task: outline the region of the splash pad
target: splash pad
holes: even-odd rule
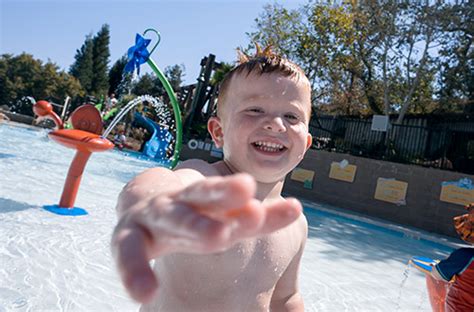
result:
[[[72,129],[65,129],[63,121],[53,110],[52,105],[46,101],[40,101],[34,103],[33,110],[39,117],[53,119],[57,129],[47,134],[51,139],[63,146],[77,150],[75,156],[70,166],[64,186],[59,205],[47,205],[42,208],[60,215],[83,215],[88,214],[86,210],[74,206],[82,175],[88,160],[93,152],[108,151],[115,145],[106,138],[112,129],[125,114],[134,106],[141,102],[146,101],[150,102],[154,107],[158,107],[157,100],[150,96],[142,96],[126,104],[102,135],[103,127],[103,121],[99,111],[92,105],[86,104],[76,109],[71,115]],[[139,74],[140,65],[146,62],[156,74],[163,86],[169,98],[174,114],[176,135],[173,155],[165,165],[173,169],[178,163],[182,142],[182,130],[181,113],[176,96],[169,82],[150,57],[151,53],[155,50],[159,43],[161,38],[160,34],[155,30],[150,28],[144,31],[143,35],[151,31],[157,36],[157,42],[150,53],[146,48],[152,40],[136,34],[135,45],[128,49],[128,62],[123,70],[130,73],[135,71]]]

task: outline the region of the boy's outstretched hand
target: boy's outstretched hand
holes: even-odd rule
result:
[[[295,221],[300,215],[302,208],[298,200],[294,199],[280,200],[265,204],[255,199],[256,183],[249,174],[237,174],[232,176],[207,178],[197,182],[175,193],[167,193],[149,197],[141,208],[129,210],[123,214],[114,232],[112,240],[112,248],[123,283],[133,298],[141,303],[150,301],[158,287],[158,282],[149,264],[149,260],[168,254],[178,252],[205,254],[222,251],[230,247],[235,243],[246,238],[260,236],[280,229]]]

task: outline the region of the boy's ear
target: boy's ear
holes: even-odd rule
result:
[[[223,138],[223,130],[221,121],[219,117],[215,116],[216,117],[212,117],[209,119],[207,124],[208,130],[217,148],[222,148],[224,143]]]
[[[307,140],[306,151],[311,147],[312,143],[312,138],[313,140],[311,133],[308,133],[307,136]]]

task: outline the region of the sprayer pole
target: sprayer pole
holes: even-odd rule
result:
[[[175,94],[170,84],[166,78],[151,58],[148,58],[147,63],[152,69],[155,73],[163,85],[170,99],[173,108],[174,116],[176,123],[176,141],[174,154],[172,158],[171,167],[172,169],[176,166],[179,159],[179,156],[182,144],[182,126],[181,113],[177,99]]]

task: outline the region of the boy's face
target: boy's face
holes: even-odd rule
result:
[[[209,130],[217,146],[222,147],[226,161],[239,172],[246,172],[252,174],[257,181],[264,183],[272,183],[283,179],[302,159],[311,142],[312,138],[308,131],[311,105],[311,93],[309,85],[301,77],[298,81],[293,77],[285,77],[278,73],[259,75],[252,74],[248,76],[241,74],[234,76],[230,82],[219,117],[213,118],[209,121]]]

